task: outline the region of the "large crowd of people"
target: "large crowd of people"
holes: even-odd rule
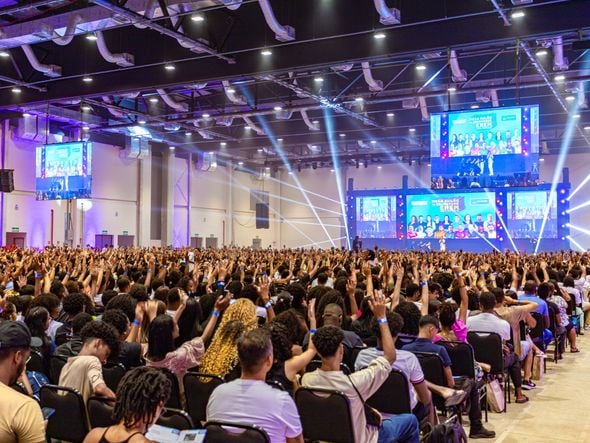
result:
[[[478,387],[495,377],[486,361],[475,361],[473,377],[456,377],[450,351],[457,343],[468,343],[470,332],[498,333],[516,404],[529,402],[526,391],[537,387],[532,377],[536,357],[542,357],[556,336],[565,338],[554,345],[556,358],[580,351],[575,340],[590,324],[588,255],[574,252],[541,253],[536,256],[512,253],[426,252],[371,250],[255,250],[248,248],[194,249],[141,248],[115,249],[48,248],[40,250],[5,249],[0,251],[0,421],[1,442],[45,442],[45,420],[34,398],[43,384],[49,382],[51,359],[57,356],[67,359],[56,384],[78,390],[85,402],[94,394],[114,399],[113,426],[92,429],[85,442],[145,441],[150,426],[156,423],[173,389],[167,371],[177,376],[184,406],[183,378],[190,370],[217,376],[225,380],[212,393],[207,406],[207,420],[260,426],[273,442],[302,442],[306,432],[293,396],[299,388],[339,390],[348,398],[355,442],[417,442],[440,421],[436,406],[444,405],[469,416],[469,438],[493,438],[496,434],[484,426]],[[366,401],[381,388],[393,368],[407,377],[411,408],[405,414],[368,414]],[[425,375],[419,356],[424,352],[439,355],[445,380],[436,384]],[[120,363],[128,370],[116,390],[109,388],[102,371],[108,363]],[[41,357],[40,368],[32,372],[27,363],[32,353]]]

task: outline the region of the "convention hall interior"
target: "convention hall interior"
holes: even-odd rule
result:
[[[245,442],[459,442],[485,438],[495,442],[590,442],[581,387],[588,378],[584,332],[590,325],[590,122],[590,1],[579,0],[0,0],[0,388],[13,383],[2,344],[34,332],[31,312],[39,307],[49,313],[41,353],[38,367],[26,360],[24,396],[43,407],[46,441],[178,441],[168,429],[198,430],[181,436],[211,443],[229,440],[229,423],[255,427],[241,435]],[[281,375],[289,379],[284,398],[286,433],[276,431],[281,415],[260,421],[213,410],[233,395],[230,373],[216,374],[226,396],[194,376],[202,391],[189,393],[187,374],[213,372],[212,349],[242,365],[242,382],[252,374],[242,348],[272,336],[277,369],[274,322],[292,312],[306,330],[292,341]],[[126,366],[114,385],[86,386],[95,395],[112,397],[95,421],[85,390],[73,384],[72,403],[63,403],[51,388],[69,377],[74,363],[53,374],[58,326],[68,327],[64,343],[77,336],[83,355],[109,331],[83,332],[89,325],[106,324],[108,291],[133,301],[119,342],[135,345],[145,373]],[[395,390],[376,400],[370,387],[335,398],[312,392],[314,387],[342,391],[321,378],[338,356],[322,354],[333,337],[322,328],[344,330],[342,373],[373,370],[372,381],[383,380],[377,363],[357,368],[364,348],[373,348],[388,371],[403,373],[386,348],[393,336],[398,359],[422,339],[429,343],[417,351],[431,404],[410,374],[405,375],[413,407],[387,411]],[[193,302],[199,310],[168,352],[157,358],[150,337],[156,321],[166,315],[177,330]],[[220,345],[229,311],[249,297],[260,328],[243,327],[227,349]],[[456,349],[445,351],[434,371],[426,360],[446,330],[466,348],[472,369],[457,374]],[[74,332],[66,298],[83,293],[92,317],[79,338]],[[508,339],[498,332],[499,351],[477,334],[490,311],[511,327]],[[145,386],[145,398],[163,396],[157,412],[129,412],[134,388]],[[182,351],[192,355],[192,365],[165,366],[168,356]],[[0,441],[38,441],[7,429],[0,424]],[[402,308],[413,303],[419,312],[412,331]],[[368,404],[382,412],[382,424],[369,425]],[[402,433],[405,415],[416,421],[416,433]],[[456,321],[445,327],[445,305],[453,305]],[[105,379],[113,367],[96,357]],[[36,391],[30,372],[46,376]],[[171,388],[173,402],[153,386]],[[453,383],[453,375],[467,377],[472,384]],[[164,404],[171,410],[168,422],[159,415]],[[199,337],[201,350],[185,348]],[[354,332],[359,343],[349,348],[347,341]],[[54,316],[49,297],[59,298]],[[171,292],[158,296],[158,283]],[[330,314],[341,320],[331,327]]]

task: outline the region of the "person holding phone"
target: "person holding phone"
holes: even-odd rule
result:
[[[45,442],[45,424],[41,410],[37,402],[32,398],[16,391],[11,386],[15,384],[25,371],[25,366],[31,351],[31,346],[40,346],[40,339],[32,337],[27,327],[22,323],[7,320],[0,323],[0,396],[2,400],[0,404],[0,441],[4,443],[22,442],[37,443]]]

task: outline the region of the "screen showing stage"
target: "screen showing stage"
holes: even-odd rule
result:
[[[507,227],[513,239],[521,239],[525,238],[538,239],[547,205],[549,203],[549,209],[546,222],[543,233],[543,238],[557,238],[557,202],[556,193],[550,193],[550,191],[524,191],[520,192],[509,192],[507,195]]]
[[[91,143],[83,142],[73,142],[69,143],[54,144],[37,147],[36,152],[36,200],[70,199],[89,198],[91,193],[91,154],[92,150]]]
[[[496,186],[506,186],[533,185],[538,180],[539,172],[539,106],[494,108],[433,114],[431,118],[431,169],[432,187],[438,189]]]
[[[356,234],[361,238],[396,238],[396,198],[393,196],[367,196],[365,197],[356,197]]]
[[[495,194],[480,192],[467,192],[465,193],[456,193],[413,195],[407,195],[407,217],[406,238],[413,239],[431,238],[438,239],[477,239],[481,238],[496,239],[496,225]]]

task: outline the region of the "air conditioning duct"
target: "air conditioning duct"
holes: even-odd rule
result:
[[[94,36],[98,37],[96,41],[98,50],[101,55],[107,62],[116,64],[122,67],[129,67],[134,66],[134,56],[130,54],[126,53],[113,53],[107,48],[105,40],[102,31],[96,31]]]
[[[426,101],[426,97],[420,96],[418,99],[421,113],[422,121],[425,122],[430,120],[430,117]]]
[[[450,50],[449,62],[452,73],[452,78],[453,82],[458,83],[467,82],[467,71],[460,69],[458,58],[455,50]]]
[[[344,64],[332,66],[331,69],[335,72],[347,72],[351,70],[354,66],[354,63],[350,63],[348,64]]]
[[[275,111],[275,115],[276,119],[281,120],[289,120],[292,116],[294,111],[282,109],[281,110]]]
[[[110,108],[112,107],[107,107],[108,110],[111,114],[112,115],[117,118],[125,118],[126,114],[116,109]],[[106,103],[109,104],[113,104],[113,100],[108,96],[102,96],[102,100]]]
[[[150,19],[152,18],[155,12],[158,5],[157,4],[157,0],[147,0],[147,2],[143,14],[145,18]],[[138,23],[134,23],[134,26],[141,29],[145,29],[148,27],[144,24]]]
[[[286,26],[281,25],[277,20],[271,5],[270,6],[269,0],[257,0],[260,6],[267,24],[275,34],[275,38],[279,41],[283,42],[295,40],[295,30],[293,27],[285,25]]]
[[[561,35],[552,39],[553,61],[553,71],[563,71],[569,69],[569,63],[568,58],[564,56],[563,49],[563,40]]]
[[[303,120],[311,132],[312,131],[319,131],[320,127],[319,122],[313,122],[310,120],[306,110],[301,110],[303,111],[300,111]]]
[[[61,46],[68,45],[74,38],[77,25],[83,21],[82,15],[75,14],[70,17],[63,36],[58,34],[50,24],[42,24],[42,33],[52,40],[55,43]]]
[[[230,101],[231,103],[235,104],[244,105],[246,104],[246,100],[244,96],[239,95],[234,91],[229,82],[230,81],[223,80],[222,83],[224,91],[227,97]]]
[[[310,153],[314,154],[318,154],[322,152],[322,147],[319,145],[311,144],[307,144],[307,147]]]
[[[121,158],[144,159],[149,157],[150,153],[150,146],[148,138],[129,136],[125,136],[125,148],[120,150],[119,155]]]
[[[372,73],[371,68],[369,62],[362,62],[361,64],[364,78],[369,87],[370,91],[374,92],[378,92],[383,90],[383,81],[374,79]]]
[[[404,99],[402,102],[402,108],[405,109],[417,109],[419,105],[419,101],[417,97],[413,97],[415,98]]]
[[[177,102],[171,97],[169,95],[164,89],[156,89],[157,92],[161,97],[166,104],[177,111],[182,112],[187,112],[188,110],[188,105],[184,103],[181,103]]]
[[[216,2],[217,3],[223,5],[227,8],[231,10],[236,10],[241,6],[242,2],[242,0],[215,0]]]
[[[181,127],[181,125],[177,123],[173,122],[165,122],[163,126],[166,131],[174,131],[172,132],[178,131]]]
[[[242,117],[246,124],[259,135],[265,135],[265,134],[264,130],[255,124],[250,117],[249,117],[243,116],[245,117]]]
[[[42,73],[47,76],[53,78],[62,76],[62,70],[61,66],[44,64],[40,63],[32,48],[28,45],[21,45],[26,57],[33,68],[37,71]]]
[[[216,117],[215,120],[216,124],[222,126],[230,127],[232,125],[233,121],[233,117]]]
[[[380,22],[384,25],[395,25],[401,23],[401,15],[399,9],[393,8],[388,7],[385,0],[374,0],[374,4],[375,8],[380,16]]]

